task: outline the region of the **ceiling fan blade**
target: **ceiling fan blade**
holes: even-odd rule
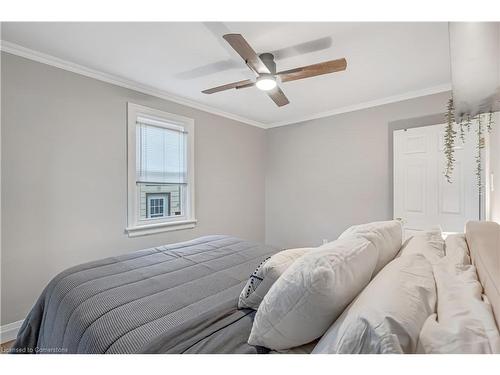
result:
[[[283,48],[270,52],[275,56],[275,60],[279,60],[284,59],[295,56],[300,55],[306,54],[330,48],[332,44],[332,38],[333,37],[330,36],[306,42]]]
[[[280,72],[276,73],[280,77],[282,82],[286,82],[290,81],[322,75],[345,70],[347,66],[347,62],[345,58],[333,60],[311,65],[301,67]]]
[[[267,92],[270,98],[275,102],[277,106],[281,107],[290,103],[288,99],[280,88],[277,86],[275,89]]]
[[[240,88],[240,86],[247,87],[247,85],[253,85],[254,83],[253,81],[249,80],[242,80],[244,81],[240,81],[227,84],[208,89],[202,91],[202,93],[206,94],[210,94],[214,93],[231,89]]]
[[[231,45],[231,46],[243,59],[252,71],[254,71],[257,75],[264,74],[269,74],[271,73],[269,69],[262,61],[256,53],[244,38],[241,34],[227,34],[222,37]]]
[[[237,89],[241,89],[255,86],[255,82],[251,82],[246,84],[240,85],[237,87],[235,88]]]

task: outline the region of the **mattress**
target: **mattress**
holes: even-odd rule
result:
[[[254,312],[250,310],[237,310],[238,297],[248,277],[259,263],[279,250],[269,246],[228,236],[208,236],[191,241],[138,251],[76,266],[57,275],[46,287],[22,325],[12,351],[18,353],[257,353],[259,348],[248,345],[247,341],[252,325]]]

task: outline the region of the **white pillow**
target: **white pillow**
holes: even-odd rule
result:
[[[457,265],[444,260],[433,267],[437,288],[438,302],[436,314],[428,318],[420,334],[419,352],[426,353],[464,354],[500,353],[500,336],[495,321],[491,306],[482,299],[482,287],[477,278],[475,267],[471,265]]]
[[[307,344],[301,346],[283,350],[278,351],[274,350],[270,350],[269,354],[311,354],[312,351],[317,344],[318,340],[315,340]]]
[[[257,310],[262,300],[274,283],[289,266],[297,259],[314,248],[299,248],[295,249],[290,249],[279,252],[262,262],[256,269],[250,277],[240,295],[238,303],[238,308],[248,308]]]
[[[399,256],[402,256],[414,254],[422,254],[433,264],[438,262],[445,256],[445,241],[443,240],[441,230],[432,230],[419,233],[414,235],[408,239],[406,244],[401,250]]]
[[[375,222],[352,226],[343,232],[338,238],[341,239],[355,235],[363,237],[372,242],[379,252],[379,256],[376,267],[374,272],[374,276],[388,263],[395,258],[402,245],[402,227],[400,222],[395,220],[387,221]]]
[[[448,264],[463,265],[469,265],[471,264],[468,247],[464,234],[451,234],[446,237],[445,241],[445,245],[446,261]]]
[[[435,311],[436,297],[435,283],[430,262],[420,253],[397,258],[388,264],[370,283],[323,336],[312,353],[412,353],[416,351],[419,333],[427,317]]]
[[[321,336],[343,310],[367,284],[370,280],[378,258],[378,252],[370,241],[357,237],[340,239],[330,243],[329,246],[319,248],[304,255],[292,264],[273,285],[261,303],[255,317],[248,343],[276,350],[288,349],[308,343]]]

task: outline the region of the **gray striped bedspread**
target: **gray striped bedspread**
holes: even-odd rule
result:
[[[278,251],[276,248],[227,236],[208,236],[186,242],[143,250],[80,265],[69,269],[59,274],[48,284],[24,322],[12,349],[14,353],[238,353],[256,353],[259,349],[246,344],[251,328],[254,313],[250,310],[237,310],[238,296],[250,274],[261,261]]]

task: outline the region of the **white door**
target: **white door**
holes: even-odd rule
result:
[[[443,174],[445,167],[445,159],[443,151],[444,141],[444,124],[394,131],[394,217],[404,219],[405,228],[411,230],[423,230],[436,226],[440,226],[444,232],[463,232],[465,223],[469,220],[479,220],[479,198],[475,172],[476,168],[475,158],[476,148],[475,132],[471,129],[470,133],[466,132],[465,144],[461,142],[457,133],[457,139],[454,156],[456,160],[452,177],[453,183],[449,184]]]

